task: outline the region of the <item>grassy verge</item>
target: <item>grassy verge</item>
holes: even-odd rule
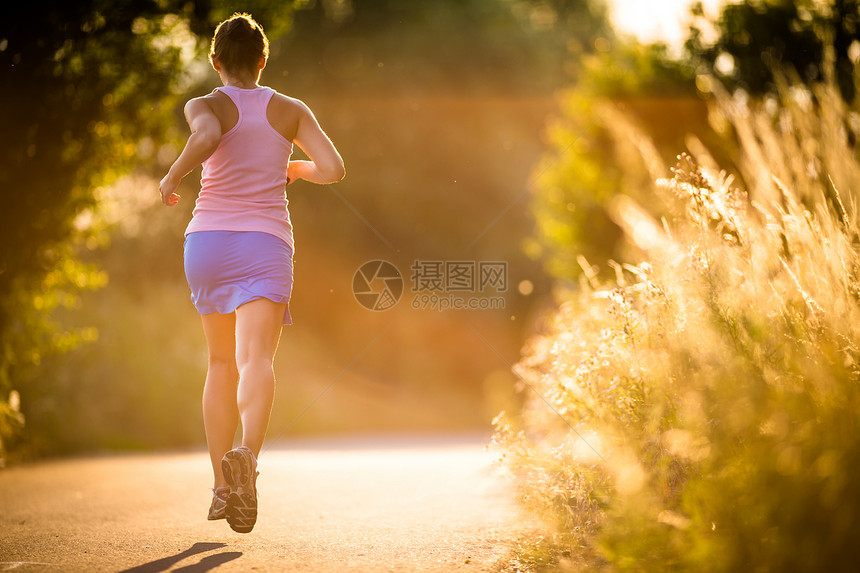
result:
[[[545,538],[524,545],[510,566],[511,571],[566,570],[629,571],[789,571],[844,570],[857,561],[854,546],[860,535],[860,411],[860,254],[855,200],[860,174],[853,145],[858,118],[843,105],[833,87],[808,90],[786,84],[779,99],[752,104],[720,94],[713,119],[739,143],[736,179],[719,170],[705,150],[690,141],[695,154],[681,156],[671,178],[659,181],[655,189],[670,215],[659,221],[628,197],[613,201],[614,220],[624,229],[636,264],[609,263],[614,279],[605,281],[585,259],[579,259],[585,271],[580,288],[567,292],[544,332],[532,339],[516,369],[528,398],[522,411],[498,417],[495,441],[521,482],[521,498],[548,522]]]

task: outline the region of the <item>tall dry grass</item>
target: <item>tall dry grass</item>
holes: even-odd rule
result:
[[[615,279],[607,282],[582,258],[584,277],[579,289],[568,292],[542,334],[532,339],[516,369],[527,397],[523,411],[498,417],[495,440],[520,481],[523,500],[548,520],[543,540],[523,545],[510,570],[707,571],[851,571],[860,561],[856,547],[860,534],[860,259],[857,200],[860,172],[854,143],[860,120],[843,103],[833,85],[811,89],[785,83],[777,97],[756,103],[715,91],[712,121],[737,143],[736,179],[719,170],[705,149],[692,138],[669,179],[659,180],[655,190],[670,215],[658,220],[630,198],[618,197],[613,204],[614,218],[626,232],[636,264],[609,263]]]

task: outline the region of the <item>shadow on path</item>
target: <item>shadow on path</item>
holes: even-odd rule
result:
[[[197,542],[188,549],[173,556],[163,558],[124,570],[119,573],[158,573],[169,570],[173,565],[186,558],[205,552],[226,547],[226,543]],[[189,573],[201,573],[209,571],[229,561],[236,559],[241,556],[242,552],[225,552],[204,557],[196,564],[185,566],[174,570]]]
[[[173,570],[174,573],[178,572],[189,573],[202,573],[207,572],[227,562],[238,558],[244,555],[240,552],[225,552],[207,556],[202,559],[196,564],[181,567]]]

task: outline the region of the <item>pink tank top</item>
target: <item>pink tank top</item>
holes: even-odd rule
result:
[[[248,89],[226,86],[215,89],[229,96],[238,109],[238,119],[236,125],[222,136],[216,151],[203,163],[201,186],[191,220],[186,229],[185,234],[201,231],[257,231],[269,233],[282,239],[293,249],[293,232],[287,205],[286,188],[287,168],[293,145],[272,127],[266,116],[267,105],[276,91],[267,87]]]

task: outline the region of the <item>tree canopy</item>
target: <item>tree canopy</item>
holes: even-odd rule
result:
[[[852,45],[858,38],[860,19],[860,2],[856,0],[832,0],[828,2],[809,0],[744,0],[744,2],[726,4],[715,22],[707,22],[700,3],[694,7],[693,14],[698,18],[691,28],[686,47],[691,56],[701,62],[706,70],[715,70],[730,88],[741,88],[755,95],[775,91],[774,73],[790,66],[805,83],[822,81],[825,49],[831,46],[838,85],[843,98],[850,103],[855,98],[854,65],[857,55],[852,58]],[[709,41],[707,28],[716,28],[717,41]]]

